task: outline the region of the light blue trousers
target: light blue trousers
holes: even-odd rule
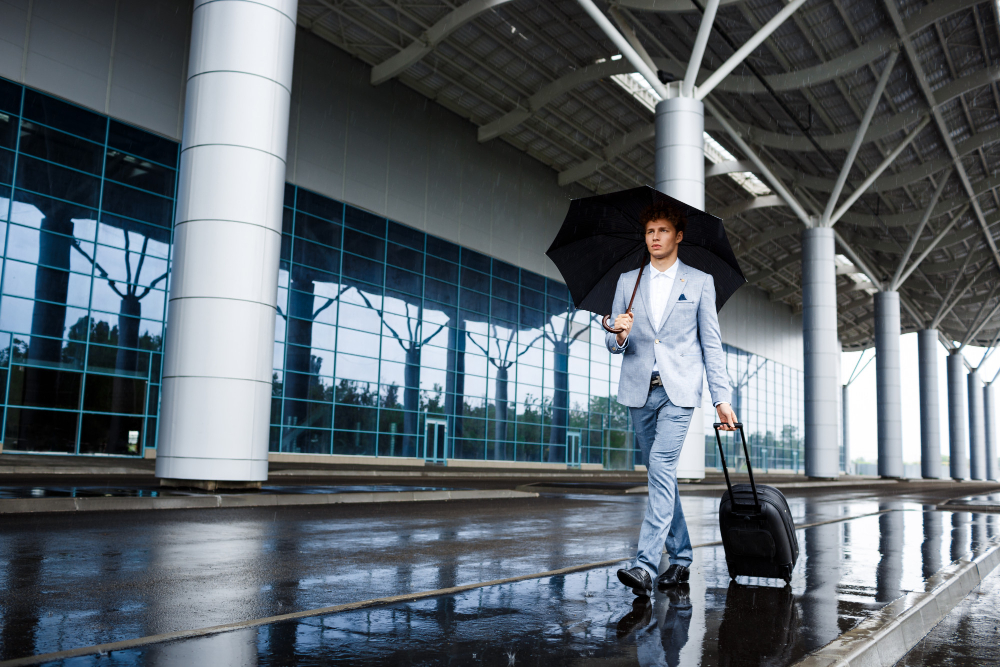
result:
[[[637,441],[647,468],[649,495],[639,538],[637,557],[631,565],[645,568],[655,581],[665,545],[670,563],[688,566],[692,564],[693,550],[679,497],[676,474],[679,458],[692,416],[694,408],[679,407],[670,402],[662,385],[650,391],[645,405],[640,408],[630,408]]]

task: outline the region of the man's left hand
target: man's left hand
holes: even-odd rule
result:
[[[738,421],[737,417],[730,404],[723,402],[716,407],[719,419],[718,421],[724,425],[719,430],[732,431],[736,430],[735,425]]]

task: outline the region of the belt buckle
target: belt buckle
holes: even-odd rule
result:
[[[650,383],[650,389],[658,386],[662,386],[662,381],[661,377],[658,373],[657,375],[652,377]]]

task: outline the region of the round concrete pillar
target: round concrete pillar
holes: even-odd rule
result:
[[[949,442],[950,476],[957,480],[968,478],[968,443],[966,437],[966,426],[968,415],[966,409],[964,361],[961,352],[953,351],[948,355],[947,364],[948,398],[949,416]]]
[[[842,443],[843,471],[847,474],[853,474],[850,458],[849,416],[849,385],[842,385],[842,397],[841,401],[842,417]]]
[[[288,122],[297,0],[195,0],[186,96],[163,373],[157,477],[169,479],[242,482],[258,482],[267,479],[269,421],[274,333]]]
[[[881,291],[875,294],[874,302],[876,362],[877,413],[878,471],[881,477],[898,478],[903,476],[900,348],[901,329],[899,295],[897,291]]]
[[[802,230],[803,347],[804,353],[805,469],[807,477],[836,478],[839,474],[838,411],[838,367],[840,357],[838,345],[834,235],[832,229],[819,227]]]
[[[983,387],[978,370],[973,370],[967,375],[968,389],[968,403],[970,466],[969,472],[971,480],[983,480],[987,479],[986,460],[986,452],[983,397]]]
[[[940,413],[938,389],[938,361],[937,357],[938,341],[938,331],[930,329],[918,331],[918,360],[921,432],[921,476],[926,479],[941,478],[940,427]]]
[[[988,480],[1000,480],[1000,463],[998,463],[997,436],[997,424],[996,399],[994,387],[992,383],[983,387],[984,405],[985,448],[986,462],[986,475]]]
[[[656,189],[678,200],[704,210],[704,106],[702,102],[689,98],[674,97],[663,100],[657,104],[655,120],[655,173]],[[704,405],[695,409],[678,463],[677,477],[683,479],[702,479],[705,475],[705,411],[713,409],[707,391],[707,382]]]
[[[655,122],[655,181],[657,190],[697,208],[704,210],[704,104],[692,98],[675,97],[662,100],[656,105]]]

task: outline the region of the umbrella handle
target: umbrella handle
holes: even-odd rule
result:
[[[635,297],[637,293],[645,265],[645,262],[641,267],[627,308],[626,313],[631,313]],[[608,324],[611,315],[605,315],[602,320],[602,325],[605,330],[610,333],[617,334],[623,332],[625,329],[619,329],[611,328]]]

